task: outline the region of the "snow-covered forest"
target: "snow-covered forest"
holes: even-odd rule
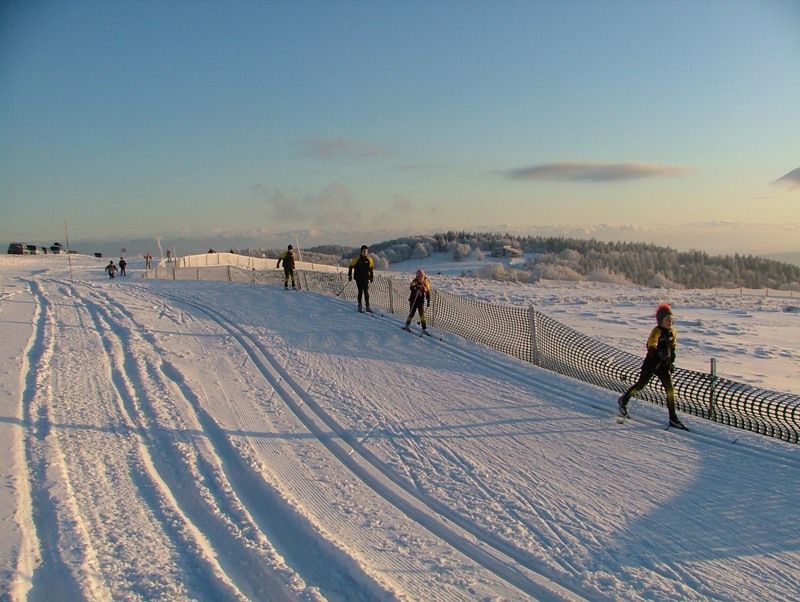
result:
[[[448,251],[456,261],[516,250],[527,259],[515,264],[513,270],[489,272],[494,278],[533,282],[543,278],[574,281],[588,280],[666,288],[766,288],[800,291],[800,267],[752,255],[711,256],[701,251],[680,252],[670,248],[641,243],[605,242],[581,239],[509,236],[499,234],[451,232],[390,241],[371,246],[371,251],[386,258],[389,263],[427,256],[435,252]]]
[[[518,259],[505,266],[495,263],[470,273],[474,276],[504,281],[537,282],[542,279],[633,284],[656,288],[677,288],[700,289],[727,288],[771,289],[800,292],[800,266],[752,255],[712,256],[702,251],[680,252],[670,248],[641,243],[609,242],[585,239],[512,236],[508,234],[448,231],[431,235],[417,235],[371,244],[370,250],[379,269],[387,269],[391,265],[411,259],[420,259],[435,253],[447,252],[455,262],[462,262],[499,254]],[[346,247],[327,245],[306,250],[309,261],[346,262],[357,250]],[[277,257],[279,252],[258,250],[258,254]],[[242,250],[245,255],[252,251]]]

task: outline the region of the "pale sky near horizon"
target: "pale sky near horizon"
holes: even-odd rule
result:
[[[66,220],[74,239],[116,239],[218,234],[269,239],[290,232],[312,244],[379,239],[377,232],[426,232],[438,229],[540,230],[721,251],[754,252],[800,252],[800,3],[795,0],[623,1],[294,1],[123,1],[11,2],[0,4],[0,242],[60,240]]]

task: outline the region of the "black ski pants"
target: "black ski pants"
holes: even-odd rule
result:
[[[667,405],[670,418],[677,418],[675,406],[675,391],[670,372],[668,367],[663,367],[654,372],[646,370],[642,370],[636,383],[631,386],[622,397],[626,403],[649,383],[653,376],[658,376],[665,390],[667,398]]]
[[[370,304],[369,295],[369,280],[356,278],[355,280],[357,287],[358,291],[357,298],[359,307],[362,303],[362,295],[367,308]]]

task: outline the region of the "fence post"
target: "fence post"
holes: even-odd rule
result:
[[[713,419],[715,413],[716,389],[716,359],[711,357],[710,364],[710,393],[709,414],[709,418]]]
[[[231,282],[231,267],[229,264],[227,267],[227,272],[228,282]]]
[[[531,305],[529,308],[529,318],[531,338],[531,361],[534,365],[539,366],[539,360],[536,325],[536,313],[535,306]]]
[[[391,314],[394,314],[393,297],[393,281],[392,279],[388,279],[389,301],[389,310]]]

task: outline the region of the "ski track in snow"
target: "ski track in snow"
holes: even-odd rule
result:
[[[794,446],[690,418],[692,434],[664,430],[665,409],[633,401],[633,419],[619,425],[614,418],[614,393],[550,374],[449,335],[427,339],[403,333],[395,316],[359,316],[350,302],[303,293],[289,297],[277,288],[211,283],[69,280],[42,273],[28,276],[0,299],[0,309],[23,298],[33,300],[31,335],[21,357],[18,425],[14,481],[18,535],[11,550],[12,568],[0,574],[0,585],[13,599],[382,600],[653,600],[778,600],[800,596],[800,526],[789,519],[797,509],[800,460]]]
[[[537,598],[571,598],[572,593],[542,575],[524,576],[517,568],[509,569],[505,559],[499,560],[489,551],[473,544],[441,519],[446,518],[456,523],[463,522],[434,499],[422,496],[414,489],[406,486],[355,437],[319,405],[282,367],[275,357],[255,338],[211,308],[198,303],[184,300],[183,302],[207,314],[234,337],[245,350],[260,372],[296,416],[323,445],[364,484],[380,495],[401,512],[498,576]],[[501,548],[493,538],[484,535],[488,548]],[[391,569],[395,571],[409,570],[408,565]],[[353,452],[361,456],[367,464],[363,464]],[[475,531],[470,524],[466,524],[467,531]],[[375,429],[374,429],[364,436],[365,441]],[[424,590],[417,595],[425,595]]]

